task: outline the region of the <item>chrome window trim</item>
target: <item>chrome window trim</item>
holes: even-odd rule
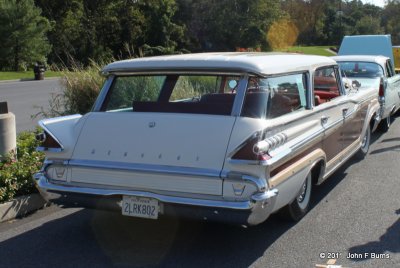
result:
[[[114,75],[110,75],[105,82],[96,100],[92,110],[93,112],[97,112],[101,111],[101,108],[106,98],[111,87],[115,76]]]
[[[239,82],[236,96],[234,100],[234,104],[233,104],[231,116],[240,116],[246,92],[249,76],[248,74],[242,76]]]
[[[313,85],[311,77],[310,71],[308,71],[304,73],[306,78],[306,92],[307,104],[306,108],[307,110],[311,110],[312,109],[314,105],[313,90]]]
[[[343,95],[347,95],[346,93],[346,89],[345,89],[341,74],[340,73],[339,65],[335,65],[337,66],[334,66],[335,73],[335,77],[338,84],[339,90],[342,96]]]
[[[344,88],[344,87],[341,76],[339,66],[337,63],[336,65],[332,65],[320,66],[316,68],[313,69],[312,74],[312,79],[310,79],[310,83],[311,89],[310,87],[312,106],[313,108],[318,107],[321,105],[326,104],[324,103],[323,103],[319,105],[315,105],[314,92],[314,88],[315,72],[322,69],[332,68],[334,69],[336,81],[340,94],[338,97],[334,98],[335,99],[339,98],[343,96],[347,96],[346,91]],[[339,81],[338,79],[339,76]]]
[[[109,76],[130,76],[147,75],[145,76],[154,75],[168,75],[172,74],[189,75],[216,75],[237,76],[243,76],[246,71],[239,70],[237,71],[225,71],[216,69],[215,71],[211,70],[191,70],[183,69],[181,70],[165,70],[133,71],[119,71],[117,70],[110,73]]]

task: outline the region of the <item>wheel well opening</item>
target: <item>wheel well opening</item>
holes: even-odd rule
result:
[[[311,171],[312,178],[312,182],[315,186],[316,183],[317,185],[319,180],[322,175],[322,173],[324,165],[324,161],[322,160],[320,160],[314,165]]]
[[[370,122],[369,123],[370,128],[372,131],[374,126],[376,119],[375,121],[376,113],[374,113],[371,118]]]

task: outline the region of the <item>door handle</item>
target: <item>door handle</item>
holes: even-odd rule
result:
[[[328,122],[329,116],[322,116],[321,119],[321,124],[324,125]]]
[[[345,107],[347,108],[343,108],[342,111],[343,117],[345,117],[346,116],[348,111],[349,111],[349,108]]]

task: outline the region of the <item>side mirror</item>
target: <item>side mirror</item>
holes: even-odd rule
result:
[[[360,81],[354,80],[352,82],[352,87],[356,89],[359,89],[361,87],[361,83],[359,82]]]

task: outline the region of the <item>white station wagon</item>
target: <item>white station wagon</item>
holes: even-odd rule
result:
[[[161,215],[169,215],[252,225],[262,223],[273,213],[280,211],[297,221],[309,210],[312,185],[321,183],[355,153],[362,157],[368,152],[371,128],[375,123],[379,107],[378,98],[375,90],[364,90],[346,95],[336,61],[327,57],[286,54],[252,53],[206,53],[142,58],[116,62],[104,67],[104,74],[108,77],[92,111],[84,115],[75,115],[39,121],[44,130],[41,149],[47,153],[43,169],[34,176],[39,190],[46,199],[65,206],[78,206],[117,210],[128,216],[156,219]]]
[[[354,81],[358,81],[360,85],[360,89],[373,87],[378,92],[381,108],[379,114],[382,120],[380,125],[380,129],[385,132],[389,130],[392,120],[392,116],[397,112],[400,107],[400,75],[393,72],[394,69],[392,65],[389,57],[382,56],[360,55],[346,55],[344,56],[334,56],[333,59],[337,61],[344,76]]]

